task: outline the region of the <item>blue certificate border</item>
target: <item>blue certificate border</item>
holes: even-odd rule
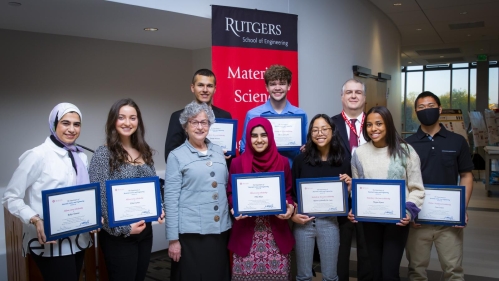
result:
[[[455,226],[466,226],[465,218],[466,214],[465,201],[465,197],[466,191],[465,186],[440,185],[424,185],[425,190],[441,190],[460,191],[460,214],[459,221],[449,221],[431,220],[421,219],[417,218],[415,222],[419,224],[430,224],[434,225]]]
[[[159,177],[155,176],[155,177],[136,178],[116,180],[110,180],[106,181],[106,193],[108,208],[108,214],[109,226],[112,227],[127,225],[143,220],[147,222],[157,221],[162,214],[161,205],[161,197],[160,190]],[[114,213],[114,203],[118,204],[120,202],[114,202],[112,194],[112,187],[122,185],[134,184],[143,183],[151,183],[151,182],[155,184],[156,206],[157,215],[153,216],[146,216],[132,219],[128,220],[124,220],[116,221]]]
[[[232,194],[233,202],[234,216],[236,217],[240,215],[257,216],[272,215],[281,214],[285,214],[287,210],[286,201],[286,194],[285,187],[284,172],[268,172],[264,173],[259,173],[237,174],[232,174],[231,178],[232,184]],[[239,212],[238,199],[237,201],[238,196],[237,179],[256,178],[270,178],[272,177],[279,177],[280,187],[280,197],[281,207],[280,209],[256,211],[250,212]]]
[[[310,216],[316,217],[339,216],[344,216],[348,215],[349,210],[348,201],[348,188],[346,184],[337,177],[329,177],[325,178],[304,178],[296,179],[296,189],[298,208],[298,213]],[[304,213],[303,210],[302,191],[302,187],[301,189],[303,183],[328,183],[330,182],[341,182],[343,191],[343,201],[344,211],[319,212],[317,213]]]
[[[301,119],[301,144],[294,146],[278,146],[278,151],[293,151],[298,150],[300,149],[302,145],[306,143],[306,128],[307,124],[305,124],[306,116],[305,114],[264,114],[260,116],[263,117],[267,119],[292,119],[294,118]]]
[[[374,222],[393,223],[397,223],[406,216],[405,205],[406,201],[405,194],[405,180],[392,180],[382,179],[384,180],[376,179],[352,179],[352,212],[355,216],[355,220],[359,221]],[[385,185],[392,185],[399,186],[400,190],[400,210],[401,218],[372,217],[366,216],[357,216],[357,205],[358,207],[357,198],[357,184]]]
[[[215,123],[231,124],[233,125],[233,134],[231,144],[233,149],[231,150],[226,150],[228,151],[224,154],[234,156],[236,155],[237,148],[236,150],[236,138],[238,126],[238,120],[234,119],[216,118],[215,121]]]
[[[92,231],[102,227],[101,216],[100,183],[91,183],[89,184],[79,185],[75,186],[45,190],[41,191],[42,199],[43,217],[44,229],[46,237],[46,241],[52,241],[83,233]],[[84,227],[69,231],[53,234],[50,227],[51,218],[49,209],[50,199],[51,196],[85,191],[88,190],[93,190],[95,194],[96,208],[96,224],[83,226]]]

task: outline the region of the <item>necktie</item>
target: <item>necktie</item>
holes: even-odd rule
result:
[[[356,147],[358,146],[358,138],[356,132],[356,128],[355,124],[357,120],[358,119],[350,119],[350,120],[352,127],[350,127],[350,140],[349,138],[350,149],[351,151]]]

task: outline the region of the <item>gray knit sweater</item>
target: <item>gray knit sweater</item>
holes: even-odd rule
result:
[[[412,220],[417,216],[424,201],[425,195],[420,166],[420,158],[411,145],[407,145],[410,153],[410,157],[390,157],[388,153],[388,147],[380,148],[375,147],[371,140],[369,142],[357,148],[353,155],[351,163],[352,167],[352,178],[363,179],[398,179],[406,181],[406,209]]]

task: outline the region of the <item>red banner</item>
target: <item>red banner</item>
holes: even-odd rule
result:
[[[298,64],[297,41],[297,15],[219,6],[212,6],[212,69],[217,78],[217,91],[213,99],[214,105],[230,112],[233,118],[238,120],[237,150],[241,139],[244,122],[247,111],[266,102],[269,96],[265,86],[264,75],[265,71],[270,65],[277,64],[283,65],[290,69],[293,75],[290,90],[286,96],[291,104],[298,106]]]

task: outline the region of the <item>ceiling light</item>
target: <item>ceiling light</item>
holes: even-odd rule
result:
[[[440,56],[440,58],[444,58],[444,56]]]
[[[461,15],[466,15],[468,13],[465,11],[463,12],[458,13]]]
[[[15,7],[18,7],[22,5],[21,3],[17,2],[8,2],[8,5]]]
[[[395,3],[392,5],[397,6],[401,6],[403,4],[401,3]]]
[[[419,31],[423,30],[420,28],[415,29],[418,31]]]
[[[467,34],[468,37],[471,37],[471,34]]]
[[[485,49],[481,48],[480,51],[483,51]]]
[[[158,31],[158,28],[148,27],[150,28],[144,28],[145,31]]]
[[[411,64],[413,62],[410,61],[407,63]]]

